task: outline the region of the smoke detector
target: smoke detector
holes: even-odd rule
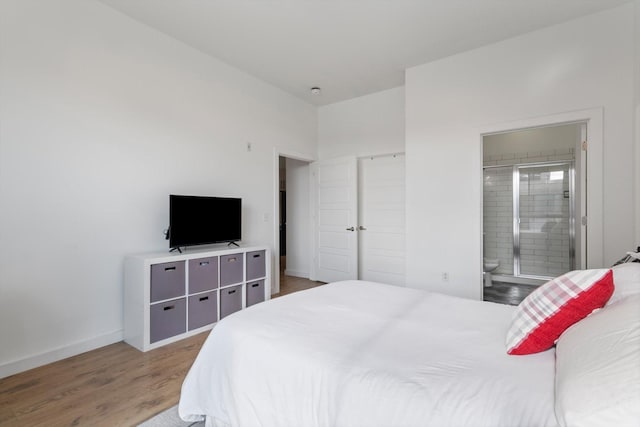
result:
[[[319,95],[321,93],[321,89],[318,87],[312,87],[310,90],[313,95]]]

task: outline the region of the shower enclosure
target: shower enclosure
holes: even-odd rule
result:
[[[484,230],[484,258],[489,259],[497,259],[500,265],[493,274],[518,278],[547,280],[560,275],[575,268],[574,178],[575,174],[573,161],[555,161],[549,162],[500,166],[484,166],[483,226]]]

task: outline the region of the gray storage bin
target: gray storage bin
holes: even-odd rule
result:
[[[220,256],[220,286],[228,285],[243,282],[244,264],[244,253],[238,253],[236,254],[224,255]]]
[[[242,285],[237,285],[239,286],[234,286],[223,289],[220,290],[220,319],[221,319],[233,313],[242,309]]]
[[[255,281],[247,283],[246,294],[246,307],[259,303],[265,300],[265,289],[264,280]]]
[[[185,295],[185,261],[157,264],[151,265],[150,301],[154,302],[174,298]]]
[[[265,277],[266,271],[266,260],[265,258],[266,250],[259,251],[247,252],[246,257],[247,257],[246,264],[247,265],[246,270],[246,280],[251,280],[260,278]]]
[[[212,291],[203,294],[193,295],[188,298],[188,330],[196,329],[209,324],[216,323],[218,312],[217,291]]]
[[[202,258],[189,260],[189,267],[188,290],[189,294],[207,291],[218,287],[218,257],[209,257],[207,258]]]
[[[174,300],[156,304],[150,306],[150,344],[176,335],[178,335],[186,332],[186,307],[185,298],[182,298]]]

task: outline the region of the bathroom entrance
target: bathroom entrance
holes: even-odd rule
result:
[[[507,286],[505,292],[526,295],[537,286],[552,278],[577,268],[580,257],[576,240],[576,207],[580,200],[580,185],[577,181],[576,152],[579,152],[585,129],[585,123],[572,123],[562,125],[537,128],[484,136],[483,141],[483,247],[485,296],[490,296],[500,289],[489,289],[495,285],[501,289]]]

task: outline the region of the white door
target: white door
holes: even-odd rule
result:
[[[405,282],[405,157],[402,153],[389,156],[358,159],[359,188],[359,279],[404,286]]]
[[[357,224],[357,162],[355,158],[344,158],[340,159],[315,162],[311,164],[311,184],[312,240],[312,246],[314,250],[310,279],[325,282],[353,279],[357,279],[358,271],[358,234],[356,230]]]

